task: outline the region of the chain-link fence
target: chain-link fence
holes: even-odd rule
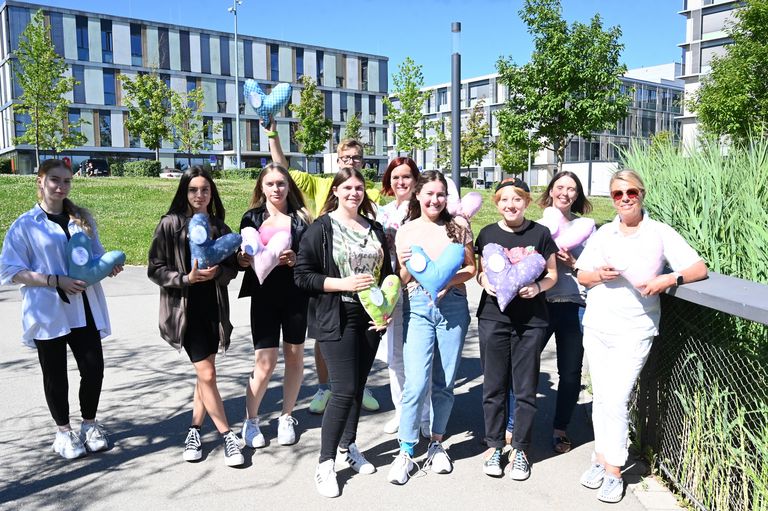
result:
[[[662,320],[660,331],[639,382],[635,413],[636,433],[643,448],[652,452],[661,471],[698,508],[712,510],[768,511],[768,327],[764,324],[745,320],[674,296],[664,295],[662,299]]]

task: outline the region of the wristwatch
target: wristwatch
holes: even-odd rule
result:
[[[671,275],[675,277],[675,286],[680,286],[684,284],[684,279],[682,274],[678,272],[672,272]]]

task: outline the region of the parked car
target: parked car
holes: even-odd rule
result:
[[[81,162],[80,173],[82,175],[100,177],[110,176],[110,169],[107,160],[103,159],[89,159]]]

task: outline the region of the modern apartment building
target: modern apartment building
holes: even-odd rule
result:
[[[680,64],[672,63],[656,66],[629,70],[622,78],[622,90],[633,90],[633,99],[627,117],[617,122],[615,127],[594,134],[590,141],[577,137],[571,141],[565,153],[564,169],[575,171],[593,194],[607,193],[610,174],[618,167],[621,149],[629,146],[631,140],[649,142],[653,134],[663,131],[671,132],[676,141],[680,136],[680,123],[677,119],[682,109],[683,83],[675,78],[680,72]],[[466,123],[473,107],[482,99],[486,120],[490,127],[489,141],[494,141],[499,134],[495,112],[502,108],[507,94],[506,87],[498,80],[498,73],[462,80],[461,95],[461,108],[462,126]],[[424,123],[437,121],[441,127],[443,119],[450,120],[450,107],[451,87],[449,83],[424,88],[429,94],[423,110]],[[525,174],[525,179],[532,185],[546,184],[556,168],[555,154],[549,150],[543,150],[531,156],[531,170]],[[495,153],[491,150],[478,167],[468,169],[469,177],[489,183],[504,178],[502,169],[497,165]],[[417,163],[424,169],[434,168],[436,146],[419,152],[416,156]],[[395,154],[394,143],[396,135],[396,127],[390,125],[388,142],[391,157]],[[429,135],[434,135],[430,130],[424,130]]]
[[[308,75],[315,79],[325,97],[325,115],[333,121],[333,131],[326,149],[332,152],[348,119],[357,114],[361,115],[363,141],[366,145],[366,165],[379,168],[386,163],[386,130],[382,100],[388,89],[388,58],[382,56],[262,38],[251,35],[239,35],[237,53],[230,33],[8,0],[0,6],[0,156],[13,158],[17,172],[30,173],[35,167],[33,147],[15,144],[15,138],[25,129],[26,119],[14,111],[14,102],[22,93],[14,76],[16,62],[13,53],[18,47],[19,38],[36,10],[43,9],[57,53],[66,59],[69,73],[79,82],[70,96],[69,119],[82,118],[89,122],[81,128],[87,139],[86,145],[58,155],[70,157],[75,164],[89,158],[139,159],[155,156],[124,128],[127,111],[121,89],[120,75],[132,77],[155,69],[172,89],[183,92],[199,87],[204,91],[206,119],[222,125],[222,131],[201,155],[193,156],[193,163],[214,162],[220,167],[234,166],[235,112],[239,108],[242,158],[246,166],[262,167],[269,159],[267,139],[250,105],[243,96],[242,85],[246,78],[256,79],[267,92],[278,82],[290,82],[294,86],[292,101],[299,102],[301,76]],[[293,135],[297,121],[287,107],[281,116],[277,116],[280,138],[293,168],[305,168],[305,162]],[[160,154],[164,167],[181,167],[187,165],[187,155],[175,150],[173,141],[164,141]],[[309,159],[307,171],[323,172],[322,157]],[[236,53],[239,58],[239,88],[234,77]],[[215,7],[222,17],[229,16],[223,8]]]
[[[727,25],[734,21],[733,15],[735,9],[740,5],[740,0],[683,0],[683,10],[678,13],[686,17],[686,41],[680,45],[682,49],[683,69],[679,76],[684,83],[686,99],[690,98],[700,85],[701,77],[709,72],[711,59],[715,56],[721,56],[725,54],[725,46],[732,41],[726,32]],[[681,117],[682,131],[682,142],[685,147],[691,148],[696,146],[698,135],[697,116],[686,107]]]

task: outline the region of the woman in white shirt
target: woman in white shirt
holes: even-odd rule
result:
[[[36,348],[43,375],[44,392],[50,412],[58,427],[52,449],[66,459],[78,458],[88,451],[101,451],[108,447],[106,433],[95,419],[101,391],[104,367],[101,339],[111,334],[105,296],[99,283],[88,286],[86,282],[67,277],[67,241],[76,233],[83,232],[89,237],[91,257],[99,257],[104,253],[93,218],[86,209],[76,206],[68,197],[72,184],[72,170],[61,161],[50,159],[40,165],[36,181],[39,203],[15,220],[6,235],[0,257],[0,284],[21,284],[22,304],[23,344]],[[79,394],[82,423],[79,435],[70,426],[66,353],[68,345],[74,355],[81,376]],[[122,265],[115,265],[110,277],[122,271]]]
[[[601,227],[589,240],[576,265],[579,282],[589,289],[583,323],[583,343],[589,366],[593,391],[593,422],[595,445],[592,465],[581,477],[581,485],[599,490],[598,499],[605,502],[619,502],[623,496],[621,469],[627,459],[628,427],[628,401],[636,380],[648,356],[654,336],[658,334],[660,303],[658,295],[671,287],[703,279],[707,276],[707,267],[700,257],[673,228],[649,218],[642,206],[646,191],[642,179],[632,169],[615,173],[610,182],[611,197],[618,215],[614,221]],[[672,273],[662,273],[665,264],[672,268]]]

